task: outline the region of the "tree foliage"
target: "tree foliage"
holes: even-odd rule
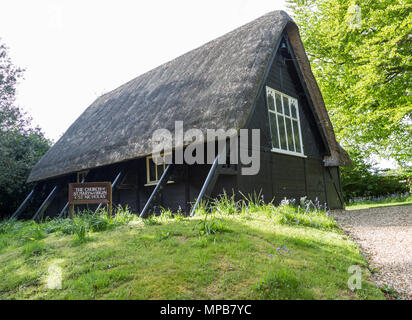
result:
[[[32,167],[48,149],[50,145],[50,141],[46,139],[40,128],[31,128],[31,120],[15,103],[16,87],[23,74],[23,70],[14,65],[8,55],[8,51],[5,45],[0,43],[0,217],[11,214],[17,207],[29,191],[32,186],[25,183]]]
[[[347,168],[345,167],[341,169],[342,187],[345,201],[359,197],[376,197],[402,193],[412,192],[412,169],[382,170],[378,170],[374,169],[373,164],[365,162],[361,153],[354,150],[351,153],[351,158],[354,164],[354,168]]]
[[[288,5],[299,28],[302,39],[310,60],[314,74],[320,87],[338,138],[344,147],[352,154],[360,153],[364,159],[372,153],[388,158],[394,158],[402,165],[406,165],[412,158],[412,105],[411,101],[412,41],[412,7],[410,2],[401,0],[370,0],[366,1],[344,0],[289,0]]]

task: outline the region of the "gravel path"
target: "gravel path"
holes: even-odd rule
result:
[[[362,249],[369,260],[370,265],[378,270],[371,275],[373,279],[380,287],[384,284],[394,288],[405,299],[412,300],[412,206],[399,206],[395,207],[387,207],[348,211],[340,210],[336,210],[332,214],[342,229],[352,237]]]

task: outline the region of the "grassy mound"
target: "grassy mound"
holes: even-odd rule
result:
[[[213,204],[211,210],[200,207],[195,217],[189,218],[163,210],[161,216],[143,220],[135,217],[126,210],[118,210],[118,214],[110,220],[103,212],[95,216],[87,212],[77,217],[72,221],[68,219],[52,220],[41,223],[8,221],[0,222],[0,299],[384,299],[378,288],[368,280],[369,276],[366,266],[357,246],[337,228],[335,221],[324,211],[307,207],[303,210],[286,202],[278,207],[263,204],[258,201],[237,202],[225,196]],[[362,270],[362,289],[348,290],[348,267],[358,265]]]

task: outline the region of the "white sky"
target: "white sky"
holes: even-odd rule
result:
[[[26,69],[25,78],[18,86],[17,103],[32,115],[35,124],[40,126],[48,137],[56,141],[76,119],[98,96],[117,87],[139,75],[226,33],[270,11],[280,9],[286,10],[284,0],[229,0],[187,1],[183,0],[163,1],[133,1],[119,0],[115,1],[91,0],[84,1],[10,0],[1,0],[0,11],[0,38],[10,49],[10,56],[15,64]]]

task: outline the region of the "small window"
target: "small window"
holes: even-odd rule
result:
[[[160,163],[155,163],[153,160],[152,156],[150,156],[146,158],[147,175],[147,182],[146,186],[149,186],[156,185],[159,181],[167,166],[165,162],[165,156],[163,157],[163,161]],[[172,183],[175,181],[168,181],[168,183]]]
[[[269,115],[270,129],[272,140],[273,151],[295,155],[304,156],[301,133],[301,130],[299,117],[298,100],[268,87],[266,87],[267,99],[267,104]]]
[[[88,170],[84,171],[77,172],[77,183],[81,183],[85,181],[86,179],[86,177],[89,172]]]

